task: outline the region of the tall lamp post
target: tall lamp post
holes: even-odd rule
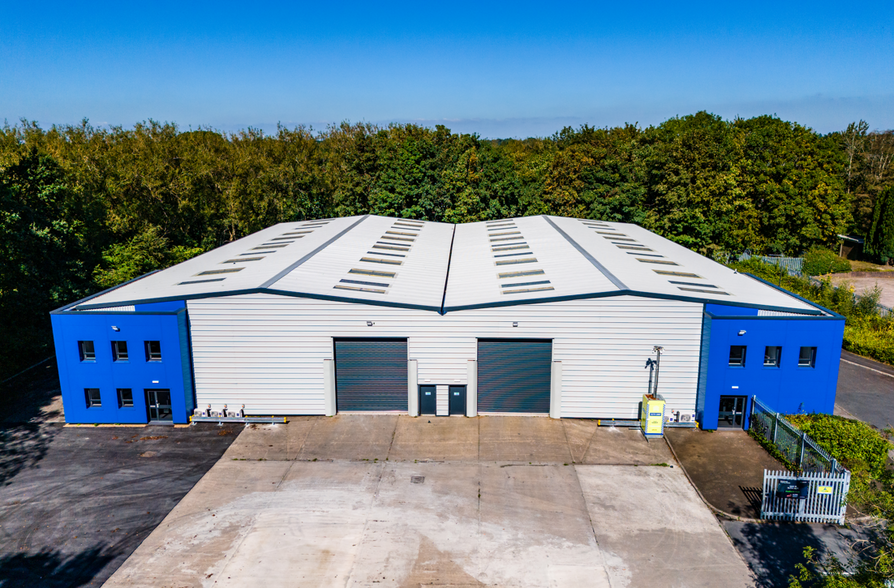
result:
[[[653,352],[657,353],[657,358],[655,361],[655,370],[654,391],[652,392],[656,399],[658,396],[658,383],[660,368],[660,364],[661,352],[663,351],[663,347],[657,345],[653,347]]]

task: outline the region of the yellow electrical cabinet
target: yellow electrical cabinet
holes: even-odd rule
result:
[[[644,435],[648,438],[658,438],[663,436],[664,421],[665,403],[664,399],[660,395],[644,394],[642,401],[641,424]]]

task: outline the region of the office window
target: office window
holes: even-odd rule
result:
[[[729,356],[729,366],[739,366],[744,367],[745,363],[746,351],[746,346],[731,346]]]
[[[814,367],[815,365],[817,347],[801,347],[799,356],[798,365],[801,367]]]
[[[88,408],[101,406],[101,399],[100,390],[97,388],[86,388],[85,391],[86,400],[86,404]]]
[[[95,354],[94,341],[78,341],[79,349],[79,353],[81,362],[90,361],[95,361],[96,357]]]
[[[764,366],[771,367],[779,367],[781,358],[781,347],[775,346],[767,346],[765,349]]]
[[[132,389],[119,388],[117,389],[118,399],[118,404],[119,408],[133,407],[133,398]]]
[[[146,341],[145,343],[146,361],[161,361],[162,359],[160,343],[159,341]]]
[[[113,361],[120,362],[128,361],[129,358],[128,353],[127,345],[126,341],[111,341]]]

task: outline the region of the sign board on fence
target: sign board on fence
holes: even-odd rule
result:
[[[806,492],[808,485],[806,481],[790,479],[778,480],[776,492],[780,497],[802,499],[806,498]]]
[[[817,485],[817,494],[827,494],[829,495],[833,494],[833,488],[834,487],[830,486],[819,485],[818,487]]]

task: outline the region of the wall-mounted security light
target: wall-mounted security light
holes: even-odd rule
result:
[[[120,331],[120,328],[116,326],[113,326],[111,327],[113,331],[118,332]]]
[[[373,321],[367,321],[367,326],[371,327],[372,326],[375,324]]]
[[[513,322],[512,325],[512,327],[518,327],[518,322]]]
[[[738,336],[742,336],[746,334],[746,330],[742,330],[738,331]]]

